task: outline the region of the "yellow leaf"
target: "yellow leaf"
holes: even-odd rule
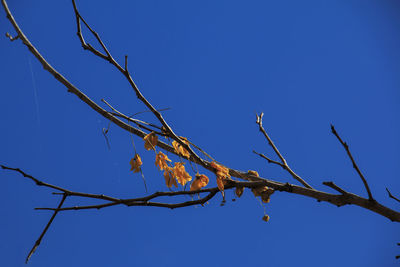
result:
[[[130,161],[131,169],[130,168],[131,172],[133,169],[133,173],[139,172],[140,170],[140,166],[142,165],[141,156],[140,158],[139,154],[135,154],[134,159],[133,157]]]
[[[177,142],[175,141],[173,141],[172,144],[177,154],[184,156],[184,157],[188,158],[190,157],[190,153],[183,147]],[[181,137],[179,138],[183,141],[182,142],[189,146],[189,144],[188,140],[184,137]]]
[[[235,192],[236,196],[240,198],[243,193],[244,189],[244,187],[242,186],[237,186]]]
[[[192,178],[186,171],[183,163],[179,162],[177,162],[174,167],[173,170],[175,176],[179,184],[180,183],[183,187],[187,182],[192,180]]]
[[[159,169],[160,170],[164,170],[168,168],[169,167],[167,163],[167,161],[171,162],[171,161],[164,153],[160,151],[156,156],[156,159],[155,164]]]
[[[176,188],[177,186],[177,185],[175,177],[173,170],[173,168],[167,166],[166,170],[165,168],[164,176],[167,187],[171,188],[173,184]]]
[[[148,134],[143,138],[145,142],[144,146],[146,150],[155,150],[155,145],[156,147],[158,140],[158,136],[154,133],[156,132],[152,132]]]
[[[202,174],[196,174],[196,178],[195,179],[192,183],[190,189],[190,191],[193,191],[198,190],[204,187],[208,184],[209,180],[209,179],[206,175]]]

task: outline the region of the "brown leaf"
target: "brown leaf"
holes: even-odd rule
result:
[[[235,192],[236,196],[240,198],[244,191],[244,187],[242,186],[237,186]]]
[[[270,218],[269,216],[265,214],[262,218],[263,221],[268,222]]]

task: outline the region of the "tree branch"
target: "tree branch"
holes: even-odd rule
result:
[[[124,68],[116,62],[107,49],[101,39],[98,33],[93,30],[84,19],[80,14],[77,8],[74,0],[72,0],[73,5],[77,23],[77,34],[81,43],[83,48],[91,52],[114,65],[125,77],[128,81],[132,88],[135,92],[138,99],[144,103],[160,122],[163,126],[170,137],[176,141],[187,150],[194,159],[194,161],[201,163],[201,166],[207,164],[193,151],[191,147],[184,143],[180,137],[176,135],[172,129],[165,120],[160,112],[155,108],[152,105],[144,96],[139,89],[133,80],[127,68],[127,56],[125,56],[125,68]],[[105,55],[86,43],[82,34],[80,20],[81,20],[96,38],[106,53]]]
[[[29,260],[40,244],[42,239],[46,233],[48,229],[53,221],[55,217],[60,210],[63,204],[67,197],[67,194],[64,194],[57,208],[53,210],[55,211],[39,237],[36,241],[34,245],[30,251],[26,259],[25,263],[28,263]]]
[[[277,191],[285,192],[304,196],[316,199],[320,202],[322,201],[330,203],[337,206],[350,205],[355,205],[370,210],[387,218],[393,221],[400,222],[400,212],[395,211],[376,202],[372,202],[368,199],[363,198],[357,195],[347,192],[342,189],[343,193],[337,189],[331,183],[327,182],[326,185],[331,187],[340,192],[340,195],[332,194],[314,189],[308,188],[287,183],[283,183],[255,176],[249,173],[240,172],[236,170],[230,169],[230,174],[235,177],[241,177],[247,180],[242,182],[231,180],[226,180],[225,190],[240,187],[254,188],[267,186]],[[210,193],[219,191],[218,188],[211,188],[194,191],[161,192],[157,192],[144,197],[128,199],[123,199],[102,195],[76,192],[46,183],[45,182],[35,183],[39,186],[44,186],[64,192],[66,195],[106,200],[114,204],[107,203],[104,207],[113,206],[119,204],[123,204],[129,206],[163,206],[170,208],[184,207],[192,205],[201,204],[197,202],[193,202],[173,203],[153,204],[143,204],[155,198],[165,196],[191,195],[208,192]],[[25,173],[19,169],[0,165],[4,169],[10,170],[18,172],[24,176],[35,181],[40,181]],[[91,208],[104,208],[99,205]],[[68,209],[83,209],[71,207]]]
[[[259,126],[259,129],[267,140],[269,144],[273,149],[276,154],[280,159],[282,163],[283,164],[281,164],[276,161],[270,159],[265,156],[262,156],[263,158],[267,159],[269,163],[273,163],[278,165],[285,169],[287,171],[288,171],[291,176],[302,184],[306,187],[309,188],[313,188],[293,171],[288,165],[285,159],[279,151],[265,130],[263,126],[262,121],[264,113],[263,112],[259,115],[256,114],[257,118],[256,122]],[[259,153],[254,152],[257,154],[261,156]]]
[[[364,184],[366,190],[368,194],[369,200],[374,201],[373,197],[370,190],[369,186],[367,182],[356,163],[349,149],[349,147],[347,143],[343,141],[337,132],[332,124],[331,125],[331,130],[334,135],[335,135],[346,151],[348,156],[350,159],[352,163],[353,167],[357,172],[361,179]]]
[[[341,194],[332,194],[314,189],[291,169],[282,155],[264,129],[262,124],[263,113],[256,116],[259,128],[281,162],[273,160],[262,154],[254,152],[271,163],[281,166],[295,179],[304,186],[301,186],[279,182],[269,179],[259,177],[247,172],[243,172],[233,169],[229,169],[229,173],[232,177],[236,177],[247,181],[226,180],[225,190],[240,187],[254,188],[267,186],[277,191],[300,195],[327,202],[337,206],[354,205],[364,208],[381,215],[393,221],[400,222],[400,213],[382,205],[373,199],[368,184],[355,163],[346,143],[344,143],[332,125],[332,131],[345,148],[355,168],[363,181],[369,196],[367,199],[344,190],[332,182],[324,182],[323,184],[335,190]],[[39,210],[50,210],[54,212],[50,220],[39,238],[35,243],[26,260],[27,262],[40,243],[50,225],[59,211],[93,209],[100,209],[117,205],[134,206],[153,206],[173,209],[195,205],[202,205],[215,196],[219,190],[217,187],[193,191],[157,192],[143,197],[126,199],[108,196],[101,194],[92,194],[72,191],[58,186],[43,182],[17,168],[0,165],[2,169],[14,171],[31,180],[38,186],[42,186],[61,191],[56,193],[64,195],[57,208],[35,208]],[[77,26],[77,34],[83,48],[89,51],[114,65],[126,78],[136,94],[137,98],[144,103],[155,116],[161,124],[161,135],[163,132],[177,142],[189,152],[191,156],[188,160],[198,164],[211,171],[215,172],[208,161],[202,159],[194,152],[190,146],[183,142],[181,138],[177,136],[161,115],[160,110],[155,109],[151,104],[142,94],[134,82],[128,70],[128,56],[125,56],[124,68],[116,62],[101,39],[98,33],[94,31],[79,13],[74,0],[72,0]],[[21,39],[23,43],[40,62],[45,69],[50,73],[72,93],[77,96],[94,110],[123,129],[142,138],[147,134],[141,130],[130,125],[117,118],[117,116],[135,123],[140,127],[150,131],[151,129],[143,125],[148,123],[133,119],[123,114],[104,101],[115,113],[108,112],[93,101],[53,68],[30,42],[19,27],[7,6],[6,0],[2,0],[2,4],[10,21],[17,33],[16,37],[7,36],[10,40]],[[102,200],[106,202],[101,204],[84,206],[66,207],[62,208],[64,201],[69,196]],[[174,197],[191,195],[209,193],[198,200],[182,201],[175,203],[165,203],[150,201],[160,197]],[[101,52],[85,41],[81,29],[81,21],[94,36],[105,52]],[[157,146],[171,153],[178,155],[173,147],[159,140]],[[392,195],[388,189],[389,196],[400,201]],[[195,145],[203,153],[212,159],[211,157]],[[152,127],[156,126],[147,124]]]
[[[388,193],[389,197],[399,202],[400,202],[400,199],[399,199],[391,194],[391,193],[387,187],[386,190]]]

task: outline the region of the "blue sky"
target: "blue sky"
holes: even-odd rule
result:
[[[400,205],[387,197],[385,186],[399,197],[400,119],[400,6],[397,1],[118,1],[76,2],[82,15],[99,32],[115,59],[122,63],[125,54],[129,55],[129,68],[142,93],[158,108],[172,108],[163,114],[177,134],[187,137],[225,165],[240,170],[257,170],[262,177],[285,182],[296,183],[287,173],[257,157],[253,150],[275,157],[255,125],[255,112],[264,112],[264,126],[294,170],[315,188],[333,192],[321,184],[329,179],[349,191],[366,197],[362,183],[329,127],[332,122],[348,144],[371,187],[374,197],[383,204],[398,210]],[[287,266],[398,266],[394,256],[400,254],[399,225],[371,212],[354,206],[337,207],[300,196],[275,192],[265,210],[271,218],[267,224],[261,220],[264,209],[248,190],[239,200],[232,202],[232,192],[227,193],[228,202],[221,208],[221,197],[217,196],[205,207],[191,207],[175,210],[139,207],[133,208],[117,207],[96,211],[65,212],[58,215],[30,262],[30,266]],[[128,197],[145,195],[141,176],[130,172],[129,160],[134,154],[130,135],[112,124],[109,131],[110,151],[101,132],[108,123],[50,76],[19,41],[12,42],[0,37],[1,106],[0,163],[19,168],[45,181],[78,191]],[[26,35],[48,61],[75,85],[98,103],[103,98],[128,115],[145,110],[123,77],[109,64],[82,50],[75,33],[75,22],[71,1],[21,1],[9,1],[9,7]],[[59,197],[12,172],[1,171],[0,219],[0,253],[4,266],[24,266],[24,258],[52,214],[33,207],[56,206]],[[142,141],[134,136],[134,141],[143,160],[143,169],[150,191],[166,190],[163,176],[154,165],[154,153],[144,150]],[[14,32],[3,11],[0,20],[1,34]],[[157,122],[149,113],[138,116],[144,120]],[[65,205],[88,203],[70,199]],[[210,186],[215,186],[214,176],[206,172],[211,177]]]

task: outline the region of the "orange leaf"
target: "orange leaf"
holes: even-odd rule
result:
[[[168,167],[165,169],[164,176],[167,187],[171,188],[173,184],[176,188],[177,186],[177,185],[175,177],[173,170],[173,168],[169,167]]]
[[[198,190],[204,187],[208,184],[209,180],[209,179],[206,175],[202,174],[196,174],[196,178],[195,179],[192,183],[190,189],[190,191],[193,191]]]
[[[131,169],[130,168],[131,172],[133,169],[133,173],[139,172],[140,170],[140,166],[142,165],[141,156],[140,158],[139,154],[135,154],[134,159],[133,157],[130,161]]]
[[[172,144],[177,154],[184,156],[184,157],[188,158],[190,157],[190,153],[183,147],[177,142],[175,141],[173,141]],[[189,144],[188,140],[184,137],[181,137],[179,138],[183,141],[182,142],[189,146]]]
[[[175,176],[179,184],[180,183],[183,187],[187,182],[192,180],[192,178],[186,171],[183,163],[179,162],[177,162],[174,167],[173,170]]]
[[[224,195],[223,193],[224,189],[225,179],[230,177],[229,170],[229,169],[215,162],[211,162],[210,165],[215,169],[217,185],[222,194]]]
[[[212,162],[210,163],[211,167],[213,167],[216,171],[216,175],[221,177],[222,178],[230,177],[229,170],[229,169],[221,165],[216,163],[217,162]]]
[[[156,156],[156,159],[155,164],[159,169],[160,170],[165,170],[169,167],[167,163],[167,161],[171,162],[171,161],[164,153],[160,151]]]
[[[220,191],[224,191],[224,184],[225,184],[224,180],[217,176],[216,182],[217,180],[217,185]]]
[[[148,134],[143,138],[145,142],[144,146],[146,150],[155,150],[155,145],[156,147],[158,140],[158,136],[154,133],[156,132],[152,132]]]

